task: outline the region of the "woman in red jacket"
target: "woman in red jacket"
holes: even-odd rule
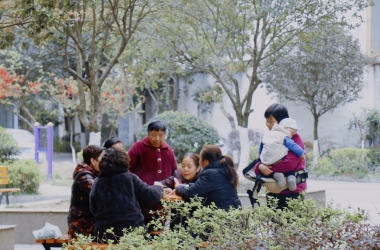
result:
[[[145,138],[137,142],[129,149],[128,154],[130,158],[130,172],[135,173],[141,180],[149,185],[153,185],[155,181],[161,181],[173,175],[175,170],[177,170],[177,165],[173,150],[171,148],[165,141],[166,126],[161,120],[157,120],[150,123],[147,130],[148,134]],[[140,204],[141,209],[145,219],[145,224],[148,224],[152,219],[152,215],[148,211],[157,211],[159,206],[148,206],[145,204]]]
[[[304,161],[296,155],[290,151],[286,156],[285,156],[283,160],[271,166],[268,166],[260,162],[255,165],[254,169],[256,175],[261,173],[265,175],[269,175],[274,172],[270,169],[274,167],[276,172],[286,173],[293,170],[297,172],[305,169],[305,161]],[[266,124],[269,130],[271,130],[275,123],[277,124],[281,122],[281,120],[285,118],[289,118],[288,110],[284,105],[280,104],[272,104],[265,112]],[[299,197],[301,192],[306,191],[307,187],[307,182],[302,182],[297,185],[296,190],[292,191],[286,189],[278,194],[271,193],[267,193],[267,197],[272,197],[278,199],[277,208],[280,209],[287,207],[287,203],[286,199],[291,198],[295,199]],[[301,137],[296,133],[291,139],[303,149],[305,148]]]

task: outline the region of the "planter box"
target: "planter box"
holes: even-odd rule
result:
[[[13,250],[14,248],[15,241],[14,240],[14,231],[16,227],[16,225],[0,225],[0,248],[3,250]]]

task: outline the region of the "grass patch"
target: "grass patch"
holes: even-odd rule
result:
[[[73,182],[73,180],[71,179],[54,179],[53,181],[53,185],[60,186],[72,186]]]

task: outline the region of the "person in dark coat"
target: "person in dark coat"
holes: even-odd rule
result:
[[[213,203],[220,209],[228,210],[231,208],[238,208],[242,206],[237,194],[238,177],[231,158],[226,155],[222,155],[220,148],[214,145],[207,145],[202,148],[200,155],[200,164],[203,169],[202,173],[196,182],[188,186],[182,185],[177,186],[176,190],[176,194],[182,196],[186,202],[195,196],[204,197],[203,205],[207,206]]]
[[[71,199],[70,203],[69,214],[67,218],[68,228],[69,228],[68,233],[73,238],[76,233],[88,236],[93,235],[94,225],[94,218],[90,210],[89,203],[89,196],[93,183],[99,172],[99,163],[104,153],[104,149],[95,145],[88,145],[83,150],[83,157],[84,161],[78,164],[74,170],[73,175],[74,181],[72,185]]]
[[[162,187],[156,185],[150,186],[145,183],[135,174],[128,172],[129,166],[129,157],[125,152],[112,148],[108,148],[99,165],[100,172],[98,177],[93,184],[93,187],[90,194],[90,207],[91,211],[94,215],[95,221],[94,235],[97,242],[101,242],[110,239],[117,241],[123,234],[122,229],[127,228],[145,227],[144,218],[140,208],[140,204],[153,206],[159,203],[163,195],[163,191]],[[114,228],[113,235],[105,232],[112,227]]]
[[[149,185],[153,185],[155,181],[161,181],[173,175],[175,170],[177,170],[177,163],[172,149],[165,141],[166,126],[160,119],[149,123],[147,130],[148,134],[146,137],[132,145],[128,152],[130,159],[130,171],[135,174],[143,181]],[[152,214],[148,213],[151,211],[156,211],[160,209],[160,205],[148,206],[144,204],[140,204],[141,209],[145,219],[145,224],[148,224],[152,219]]]
[[[115,137],[111,137],[105,141],[103,145],[104,148],[107,149],[112,147],[113,148],[123,151],[125,151],[124,146],[121,141],[121,140]]]

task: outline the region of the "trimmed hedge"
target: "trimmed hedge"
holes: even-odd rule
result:
[[[169,144],[174,151],[175,156],[177,157],[177,161],[187,152],[199,153],[202,147],[207,144],[217,144],[219,141],[219,136],[217,130],[210,124],[199,117],[180,111],[167,111],[156,116],[143,125],[142,129],[137,134],[137,139],[141,140],[143,138],[147,135],[147,128],[150,122],[159,119],[165,123],[167,129],[165,141]]]

